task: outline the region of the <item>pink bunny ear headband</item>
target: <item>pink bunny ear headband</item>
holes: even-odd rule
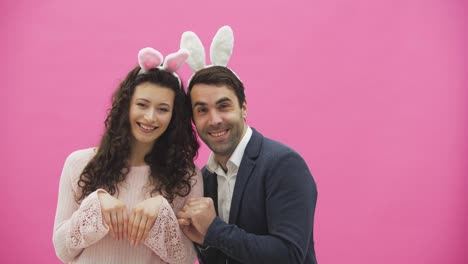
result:
[[[138,61],[141,68],[139,74],[145,73],[154,68],[157,68],[173,74],[177,78],[179,82],[179,87],[181,84],[181,80],[176,72],[183,64],[189,56],[188,50],[184,49],[180,49],[179,51],[170,54],[164,59],[160,52],[150,47],[147,47],[140,50],[138,54]]]
[[[211,65],[206,65],[205,60],[205,50],[198,36],[193,31],[187,31],[182,34],[180,47],[183,49],[188,50],[190,54],[189,58],[187,59],[187,63],[194,73],[198,72],[199,70],[213,66],[222,66],[226,67],[232,53],[234,41],[233,32],[229,26],[223,26],[216,33],[212,41],[210,49],[210,55]],[[234,72],[230,69],[234,74]]]

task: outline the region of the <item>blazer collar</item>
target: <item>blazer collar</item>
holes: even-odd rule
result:
[[[250,177],[255,166],[255,162],[259,155],[263,140],[263,136],[252,127],[252,136],[246,148],[237,174],[236,181],[233,194],[229,216],[229,223],[233,224],[236,222],[238,214],[241,201],[244,194],[245,187]]]

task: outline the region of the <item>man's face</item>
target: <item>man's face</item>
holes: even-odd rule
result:
[[[197,84],[193,86],[190,94],[192,103],[193,119],[200,138],[204,141],[217,157],[224,158],[229,158],[241,140],[247,129],[245,121],[247,110],[245,101],[240,108],[239,102],[233,90],[224,85],[220,86],[203,84]]]

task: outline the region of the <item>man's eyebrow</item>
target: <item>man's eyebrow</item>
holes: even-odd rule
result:
[[[192,108],[194,108],[198,106],[205,106],[208,104],[204,102],[196,101],[198,102],[195,102]]]
[[[216,100],[216,104],[220,104],[224,102],[232,102],[232,100],[231,99],[227,97],[224,97],[222,98],[217,101]]]
[[[232,102],[232,100],[231,99],[227,97],[223,97],[216,101],[216,103],[217,105],[222,103],[225,102]],[[204,106],[209,105],[205,102],[199,101],[195,101],[197,102],[194,102],[194,104],[192,108],[194,108],[198,106]]]

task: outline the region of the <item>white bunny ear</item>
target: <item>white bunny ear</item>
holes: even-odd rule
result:
[[[194,73],[195,72],[205,67],[205,50],[200,40],[194,32],[188,31],[182,34],[180,46],[182,49],[186,49],[190,54],[188,60],[187,58],[187,63]]]
[[[232,29],[228,26],[222,26],[217,32],[212,42],[210,49],[210,57],[212,65],[222,66],[226,66],[229,60],[232,53],[234,41],[233,33]]]
[[[189,56],[189,52],[185,49],[181,49],[175,53],[169,54],[166,58],[161,69],[166,71],[169,72],[174,72],[180,68],[187,59]]]
[[[161,53],[153,48],[148,47],[140,50],[138,54],[138,59],[139,65],[142,69],[143,71],[147,71],[151,69],[155,68],[159,66],[163,60],[163,57]]]

